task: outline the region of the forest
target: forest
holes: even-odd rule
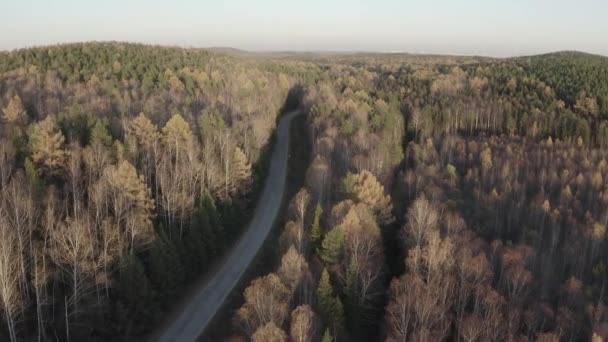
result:
[[[176,305],[184,288],[206,274],[232,245],[247,222],[262,184],[277,122],[289,103],[292,89],[303,89],[297,105],[308,114],[303,129],[312,149],[302,185],[284,207],[270,263],[261,276],[248,279],[223,329],[225,341],[602,341],[608,338],[608,255],[606,237],[608,218],[608,57],[572,52],[502,59],[471,57],[395,54],[262,54],[167,47],[115,42],[94,42],[31,48],[0,53],[0,339],[10,341],[143,341]]]

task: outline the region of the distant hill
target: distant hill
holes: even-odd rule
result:
[[[527,71],[552,87],[556,92],[557,96],[569,105],[574,105],[579,97],[589,95],[596,97],[600,105],[608,108],[608,62],[608,57],[575,51],[560,51],[560,52],[517,58],[516,61]]]
[[[67,58],[81,59],[82,63],[67,63],[69,67],[83,76],[90,73],[92,69],[91,61],[96,65],[108,63],[109,59],[99,59],[98,52],[110,53],[107,49],[114,50],[113,54],[123,55],[121,59],[128,60],[136,64],[146,63],[146,55],[154,54],[157,63],[177,54],[191,62],[213,55],[257,60],[261,59],[303,61],[326,64],[346,64],[356,66],[367,64],[379,66],[389,64],[395,65],[404,64],[433,65],[467,65],[501,63],[513,64],[522,68],[529,74],[548,85],[555,91],[557,96],[570,107],[574,106],[579,98],[587,96],[595,98],[601,108],[608,108],[608,57],[576,51],[562,51],[538,55],[508,58],[496,58],[476,56],[430,55],[406,53],[313,51],[309,52],[280,51],[258,52],[226,47],[198,48],[187,48],[120,42],[85,42],[45,46],[16,50],[9,52],[0,52],[0,72],[11,70],[28,65],[34,65],[43,70],[52,67],[50,62],[56,54],[63,55]]]

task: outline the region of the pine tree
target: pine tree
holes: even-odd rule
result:
[[[89,141],[90,145],[94,145],[98,144],[106,147],[110,147],[113,141],[112,137],[109,132],[105,123],[101,119],[96,119],[93,127],[91,131]]]
[[[29,142],[32,153],[32,158],[33,162],[50,174],[56,174],[66,164],[67,153],[64,149],[65,138],[58,126],[54,117],[48,115],[44,120],[31,125],[29,133]]]
[[[349,331],[356,333],[362,326],[361,321],[362,311],[364,308],[359,302],[359,283],[356,265],[354,261],[351,261],[347,270],[346,275],[344,293],[345,291],[346,309],[349,327]]]
[[[323,238],[323,231],[320,220],[323,213],[323,210],[319,202],[317,204],[315,209],[313,221],[310,234],[310,238],[312,243],[315,248],[318,248]]]
[[[215,249],[218,254],[222,252],[226,245],[226,238],[224,229],[220,215],[213,199],[209,192],[205,192],[202,203],[208,218],[215,240]]]
[[[214,134],[221,134],[225,130],[226,126],[221,114],[216,110],[209,109],[205,109],[201,114],[199,121],[200,128],[201,134],[203,141],[210,141]]]
[[[225,231],[224,235],[227,241],[225,242],[230,242],[236,236],[241,225],[242,215],[239,211],[235,204],[229,199],[225,201],[220,203],[218,212],[219,211],[222,223]]]
[[[140,259],[134,254],[129,254],[124,265],[121,269],[119,283],[119,287],[122,301],[126,304],[131,318],[135,318],[136,321],[146,321],[155,316],[158,312],[158,307],[154,300],[155,295]]]
[[[204,204],[200,202],[198,210],[194,218],[198,227],[201,232],[201,248],[205,249],[209,260],[213,258],[218,255],[219,251],[217,238],[213,227],[210,222],[209,216],[206,209]]]
[[[335,305],[334,314],[332,317],[332,323],[335,328],[342,327],[344,326],[344,309],[343,304],[339,296],[335,296]]]
[[[345,293],[347,300],[348,308],[348,312],[352,312],[352,309],[356,308],[358,300],[357,300],[359,292],[358,285],[358,281],[356,265],[354,261],[350,261],[346,274],[345,285]]]
[[[162,226],[157,229],[158,234],[158,238],[155,242],[150,251],[148,260],[149,276],[151,283],[158,294],[163,305],[169,305],[177,293],[179,286],[183,281],[184,271],[180,259],[173,242],[168,239],[164,229]]]
[[[140,113],[131,123],[130,128],[130,133],[134,135],[138,144],[142,147],[147,150],[151,150],[154,145],[158,142],[159,137],[158,128],[148,119],[144,113]]]
[[[342,302],[338,297],[334,297],[333,290],[327,269],[324,269],[321,276],[317,290],[319,312],[325,322],[335,328],[340,327],[343,322],[343,318],[344,314]]]
[[[174,159],[176,163],[183,159],[186,161],[187,150],[192,147],[194,140],[192,132],[189,125],[179,113],[175,113],[162,129],[162,137],[165,148],[167,149],[169,153]]]
[[[138,175],[134,166],[124,159],[116,166],[109,166],[105,171],[104,178],[100,181],[99,186],[103,188],[105,192],[107,201],[111,206],[117,221],[120,222],[123,233],[129,235],[130,244],[126,244],[132,249],[138,247],[142,247],[154,240],[155,236],[151,220],[154,207],[154,201],[151,195],[150,189],[146,186],[143,176]]]
[[[319,311],[323,318],[327,320],[332,315],[334,308],[333,293],[333,289],[330,282],[329,274],[325,268],[321,275],[317,289],[318,302],[319,306]]]
[[[188,229],[186,229],[183,235],[182,240],[184,248],[184,261],[190,270],[186,274],[193,277],[200,273],[200,270],[207,266],[208,258],[207,251],[203,244],[203,237],[201,224],[194,219],[195,223]]]
[[[328,232],[323,240],[320,253],[320,258],[328,264],[334,264],[340,261],[342,255],[342,251],[344,242],[344,237],[342,231],[338,228],[334,228]]]

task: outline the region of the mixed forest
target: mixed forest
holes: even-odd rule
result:
[[[206,273],[240,235],[263,181],[276,123],[297,88],[301,93],[296,102],[308,116],[303,127],[312,149],[303,184],[286,205],[273,249],[274,262],[263,276],[248,280],[224,334],[228,341],[602,341],[608,338],[608,243],[608,58],[574,52],[504,59],[396,54],[296,55],[261,55],[119,43],[71,44],[0,52],[0,284],[1,340],[62,341],[143,340],[177,303],[184,288]]]

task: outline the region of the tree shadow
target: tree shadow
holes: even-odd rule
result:
[[[301,105],[305,92],[304,87],[299,83],[294,84],[290,89],[283,105],[281,108],[281,113],[286,113],[298,109]]]

